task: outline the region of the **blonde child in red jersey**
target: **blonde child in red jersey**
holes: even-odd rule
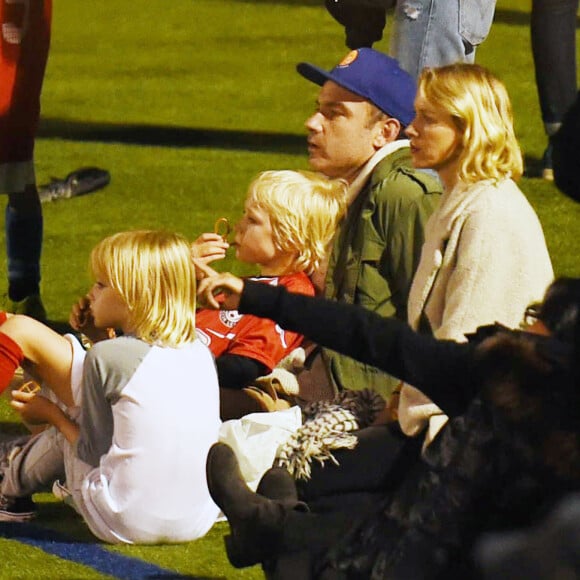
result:
[[[289,291],[309,295],[316,294],[310,276],[323,265],[337,225],[345,210],[346,183],[341,180],[332,180],[314,172],[264,171],[250,184],[242,219],[235,227],[235,239],[236,257],[242,262],[255,264],[259,269],[259,275],[253,279],[269,284],[285,286]],[[202,309],[197,312],[196,323],[198,334],[215,355],[221,393],[222,419],[244,415],[243,400],[240,391],[260,376],[267,374],[287,355],[302,343],[302,335],[284,330],[272,321],[232,311]],[[205,268],[204,264],[223,257],[228,245],[218,234],[203,234],[192,246],[200,272]]]

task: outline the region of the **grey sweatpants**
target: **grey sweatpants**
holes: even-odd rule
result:
[[[0,486],[0,492],[7,497],[21,497],[30,495],[37,492],[49,490],[56,479],[64,479],[65,473],[63,452],[65,441],[64,437],[56,428],[51,427],[39,434],[15,441],[15,445],[3,462],[1,469],[3,476]]]

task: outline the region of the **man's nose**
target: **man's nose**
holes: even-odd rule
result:
[[[310,116],[305,122],[305,127],[310,131],[316,132],[320,131],[321,125],[320,119],[321,115],[319,112],[316,112]]]

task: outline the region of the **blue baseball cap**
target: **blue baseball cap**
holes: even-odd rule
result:
[[[361,48],[352,51],[336,66],[332,70],[327,71],[309,63],[302,62],[297,65],[296,69],[303,77],[321,86],[329,80],[358,95],[368,100],[389,116],[398,119],[403,126],[409,125],[414,117],[414,101],[417,89],[415,79],[400,67],[398,61],[386,55],[371,48]]]

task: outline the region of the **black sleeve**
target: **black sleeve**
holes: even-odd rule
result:
[[[254,379],[269,373],[268,367],[256,360],[248,357],[231,354],[225,354],[216,358],[216,362],[219,384],[221,388],[238,389],[242,389],[256,380]]]
[[[289,293],[282,287],[275,287],[246,280],[238,311],[272,319],[286,329],[299,332],[319,344],[382,370],[418,388],[433,400],[450,416],[462,413],[478,390],[479,384],[475,376],[474,345],[467,343],[462,344],[449,341],[439,341],[433,337],[416,333],[406,324],[392,317],[384,318],[361,307]]]
[[[373,43],[382,39],[383,30],[386,23],[386,9],[378,1],[376,6],[371,3],[361,5],[360,0],[353,1],[335,0],[325,0],[325,4],[328,11],[333,17],[338,22],[344,26],[346,37],[346,44],[349,48],[354,49],[364,47],[372,47]]]

